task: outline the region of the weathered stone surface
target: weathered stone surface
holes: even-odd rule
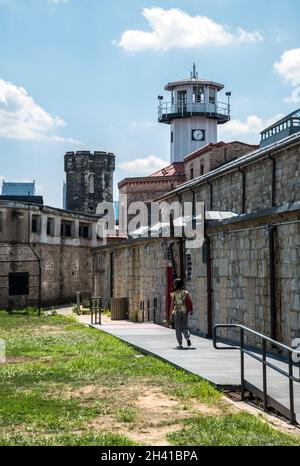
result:
[[[91,214],[96,214],[97,205],[103,201],[113,202],[113,173],[115,169],[115,157],[113,153],[99,152],[79,151],[77,152],[67,152],[65,155],[65,165],[67,192],[67,210],[83,212]]]

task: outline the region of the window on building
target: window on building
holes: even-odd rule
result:
[[[72,222],[68,221],[62,221],[61,224],[61,236],[64,237],[72,237]]]
[[[178,91],[177,94],[177,105],[180,107],[185,106],[187,103],[187,91]]]
[[[199,102],[199,103],[204,102],[204,87],[200,85],[196,85],[198,86],[193,86],[193,101],[194,103]]]
[[[215,104],[216,102],[216,89],[210,87],[209,90],[209,103],[211,103]]]
[[[171,131],[171,143],[175,142],[174,141],[174,133],[175,132]]]
[[[200,165],[200,176],[204,175],[204,165],[202,162]]]
[[[95,192],[95,178],[94,174],[90,174],[89,177],[89,194],[94,194]]]
[[[190,179],[193,179],[194,177],[194,170],[192,165],[190,168]]]
[[[29,295],[29,273],[9,273],[9,295],[12,296]]]
[[[31,229],[32,233],[39,234],[41,233],[41,217],[38,215],[32,215]]]
[[[171,104],[174,105],[174,91],[172,91],[171,94]]]
[[[55,219],[53,218],[48,217],[47,220],[47,235],[50,236],[55,236]]]
[[[3,212],[0,212],[0,232],[4,231],[3,230]]]
[[[82,238],[89,239],[91,235],[91,226],[90,224],[80,223],[79,226],[79,237]]]

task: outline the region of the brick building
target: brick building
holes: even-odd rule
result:
[[[162,169],[147,177],[126,178],[118,183],[119,193],[123,195],[127,194],[128,205],[133,202],[137,201],[150,202],[162,195],[169,192],[176,187],[185,181],[184,162],[177,162],[179,163],[174,163]]]
[[[214,144],[212,143],[186,156],[184,160],[185,174],[185,180],[188,181],[205,174],[221,166],[258,148],[258,145],[252,145],[237,141],[226,143],[222,141]]]

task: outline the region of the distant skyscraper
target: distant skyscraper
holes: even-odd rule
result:
[[[65,180],[63,183],[63,209],[66,210],[67,210],[67,186]]]
[[[31,182],[7,182],[3,181],[2,190],[2,195],[7,196],[35,196],[36,194],[35,181]]]

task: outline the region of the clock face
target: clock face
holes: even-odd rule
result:
[[[197,129],[193,129],[192,132],[192,140],[197,141],[204,141],[205,139],[205,130]]]

